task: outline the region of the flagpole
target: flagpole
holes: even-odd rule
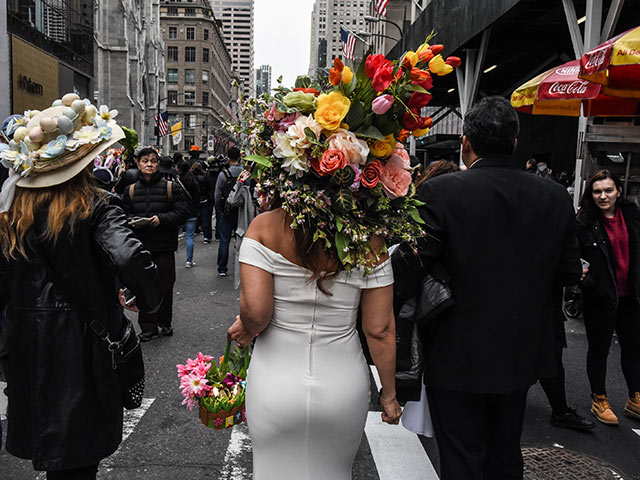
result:
[[[157,100],[157,108],[156,113],[157,117],[156,128],[156,144],[161,152],[160,137],[160,101],[161,103],[160,95],[158,95]]]

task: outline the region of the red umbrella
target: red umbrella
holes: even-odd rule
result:
[[[639,114],[638,100],[632,99],[611,97],[601,93],[601,86],[586,80],[579,79],[578,75],[580,68],[578,59],[553,68],[541,74],[527,82],[514,91],[511,98],[511,104],[515,109],[528,113],[543,115],[580,116],[581,105],[585,116],[634,116]]]
[[[580,61],[580,73],[578,77],[603,85],[603,93],[620,97],[640,98],[640,27],[636,27],[613,38],[596,47],[583,55]]]

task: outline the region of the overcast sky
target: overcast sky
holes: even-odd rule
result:
[[[272,66],[272,87],[276,87],[276,79],[282,74],[284,86],[293,86],[296,76],[308,74],[310,51],[310,41],[311,13],[313,8],[314,0],[254,0],[254,20],[255,24],[254,45],[255,50],[254,67],[258,68],[265,63]]]

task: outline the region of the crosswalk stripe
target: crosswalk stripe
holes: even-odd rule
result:
[[[430,460],[417,436],[400,425],[390,425],[382,422],[380,412],[369,411],[365,431],[370,448],[379,476],[380,480],[395,480],[399,479],[408,480],[437,480],[438,476]],[[382,388],[378,372],[375,366],[370,366],[371,372],[378,391]]]
[[[6,412],[8,403],[8,399],[4,393],[5,387],[6,389],[7,383],[5,382],[0,382],[0,420],[5,420],[6,418]]]
[[[224,460],[224,467],[220,475],[220,480],[243,480],[251,477],[251,471],[249,471],[241,465],[239,459],[251,450],[251,443],[246,424],[241,424],[233,427],[225,455]]]
[[[633,429],[631,430],[640,436],[640,429]]]

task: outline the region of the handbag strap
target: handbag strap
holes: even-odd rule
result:
[[[26,236],[26,241],[28,245],[41,261],[55,285],[58,285],[63,291],[74,309],[78,309],[82,317],[94,333],[107,344],[107,348],[113,354],[122,348],[123,341],[114,342],[110,337],[107,329],[101,321],[96,317],[90,314],[88,308],[86,308],[83,300],[78,296],[74,294],[74,290],[62,276],[58,272],[54,270],[42,248],[41,244],[33,230],[29,230]]]

